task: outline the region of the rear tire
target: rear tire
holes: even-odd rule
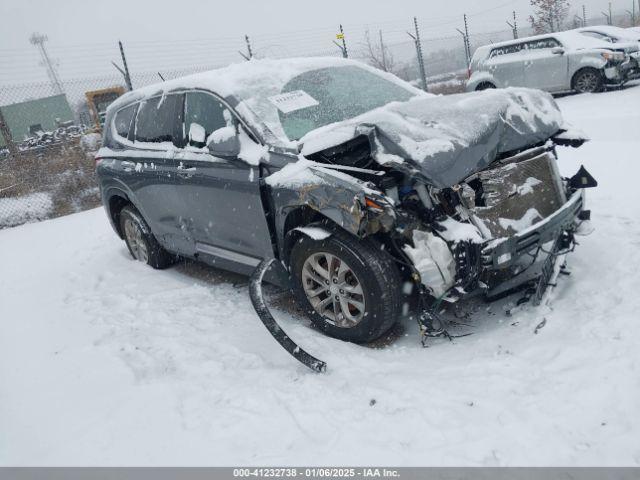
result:
[[[131,205],[127,205],[120,211],[120,227],[127,247],[132,257],[137,260],[147,264],[156,269],[163,269],[168,267],[174,262],[175,257],[165,250],[159,243],[151,231],[148,225],[140,213]]]
[[[489,82],[482,82],[476,87],[476,91],[480,91],[490,89],[495,89],[496,87],[493,83]]]
[[[401,278],[394,261],[371,240],[359,240],[341,231],[336,231],[329,237],[322,240],[314,240],[303,234],[291,249],[290,260],[293,292],[298,302],[315,325],[330,336],[340,339],[360,343],[369,342],[378,338],[390,329],[400,316],[401,308]]]
[[[574,75],[572,83],[573,85],[573,89],[578,93],[594,93],[602,91],[604,86],[604,81],[603,74],[598,70],[594,68],[583,68]]]

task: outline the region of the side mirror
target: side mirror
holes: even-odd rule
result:
[[[237,157],[240,152],[240,143],[238,134],[234,125],[229,125],[216,130],[210,134],[207,140],[207,146],[210,152],[213,156],[226,157]]]
[[[551,51],[552,54],[559,55],[563,55],[565,52],[564,48],[559,46],[557,47],[553,47]]]
[[[191,123],[189,130],[188,136],[189,144],[197,147],[201,147],[205,146],[206,142],[206,132],[204,128],[200,125],[196,123]]]

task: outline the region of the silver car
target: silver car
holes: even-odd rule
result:
[[[579,92],[597,92],[609,85],[621,85],[628,79],[628,75],[633,66],[627,52],[633,48],[628,45],[620,46],[584,35],[576,31],[566,31],[512,40],[479,47],[472,58],[467,85],[467,91],[483,90],[489,88],[501,88],[513,86],[535,88],[555,93],[573,90]]]
[[[576,30],[586,36],[605,41],[616,45],[617,48],[623,48],[630,58],[632,66],[629,73],[629,78],[637,78],[640,74],[640,31],[632,28],[623,28],[607,25],[599,25],[580,28]]]

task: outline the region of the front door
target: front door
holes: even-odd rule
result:
[[[189,217],[189,230],[195,241],[198,251],[254,266],[259,259],[272,255],[271,239],[261,199],[259,167],[236,158],[221,158],[212,156],[201,141],[191,139],[188,145],[177,154],[181,196],[187,209],[185,215]],[[233,123],[231,112],[212,94],[202,91],[186,92],[185,107],[185,132],[204,130],[204,138],[208,138],[211,133]]]

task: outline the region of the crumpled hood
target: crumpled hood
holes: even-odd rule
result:
[[[306,156],[343,143],[360,135],[369,136],[373,158],[380,164],[398,168],[409,173],[422,174],[432,185],[442,188],[452,186],[491,163],[499,153],[512,151],[545,141],[562,129],[563,120],[556,103],[548,93],[524,88],[510,88],[444,96],[418,96],[406,102],[394,102],[349,120],[328,125],[310,132],[301,139],[302,148],[301,153]]]

